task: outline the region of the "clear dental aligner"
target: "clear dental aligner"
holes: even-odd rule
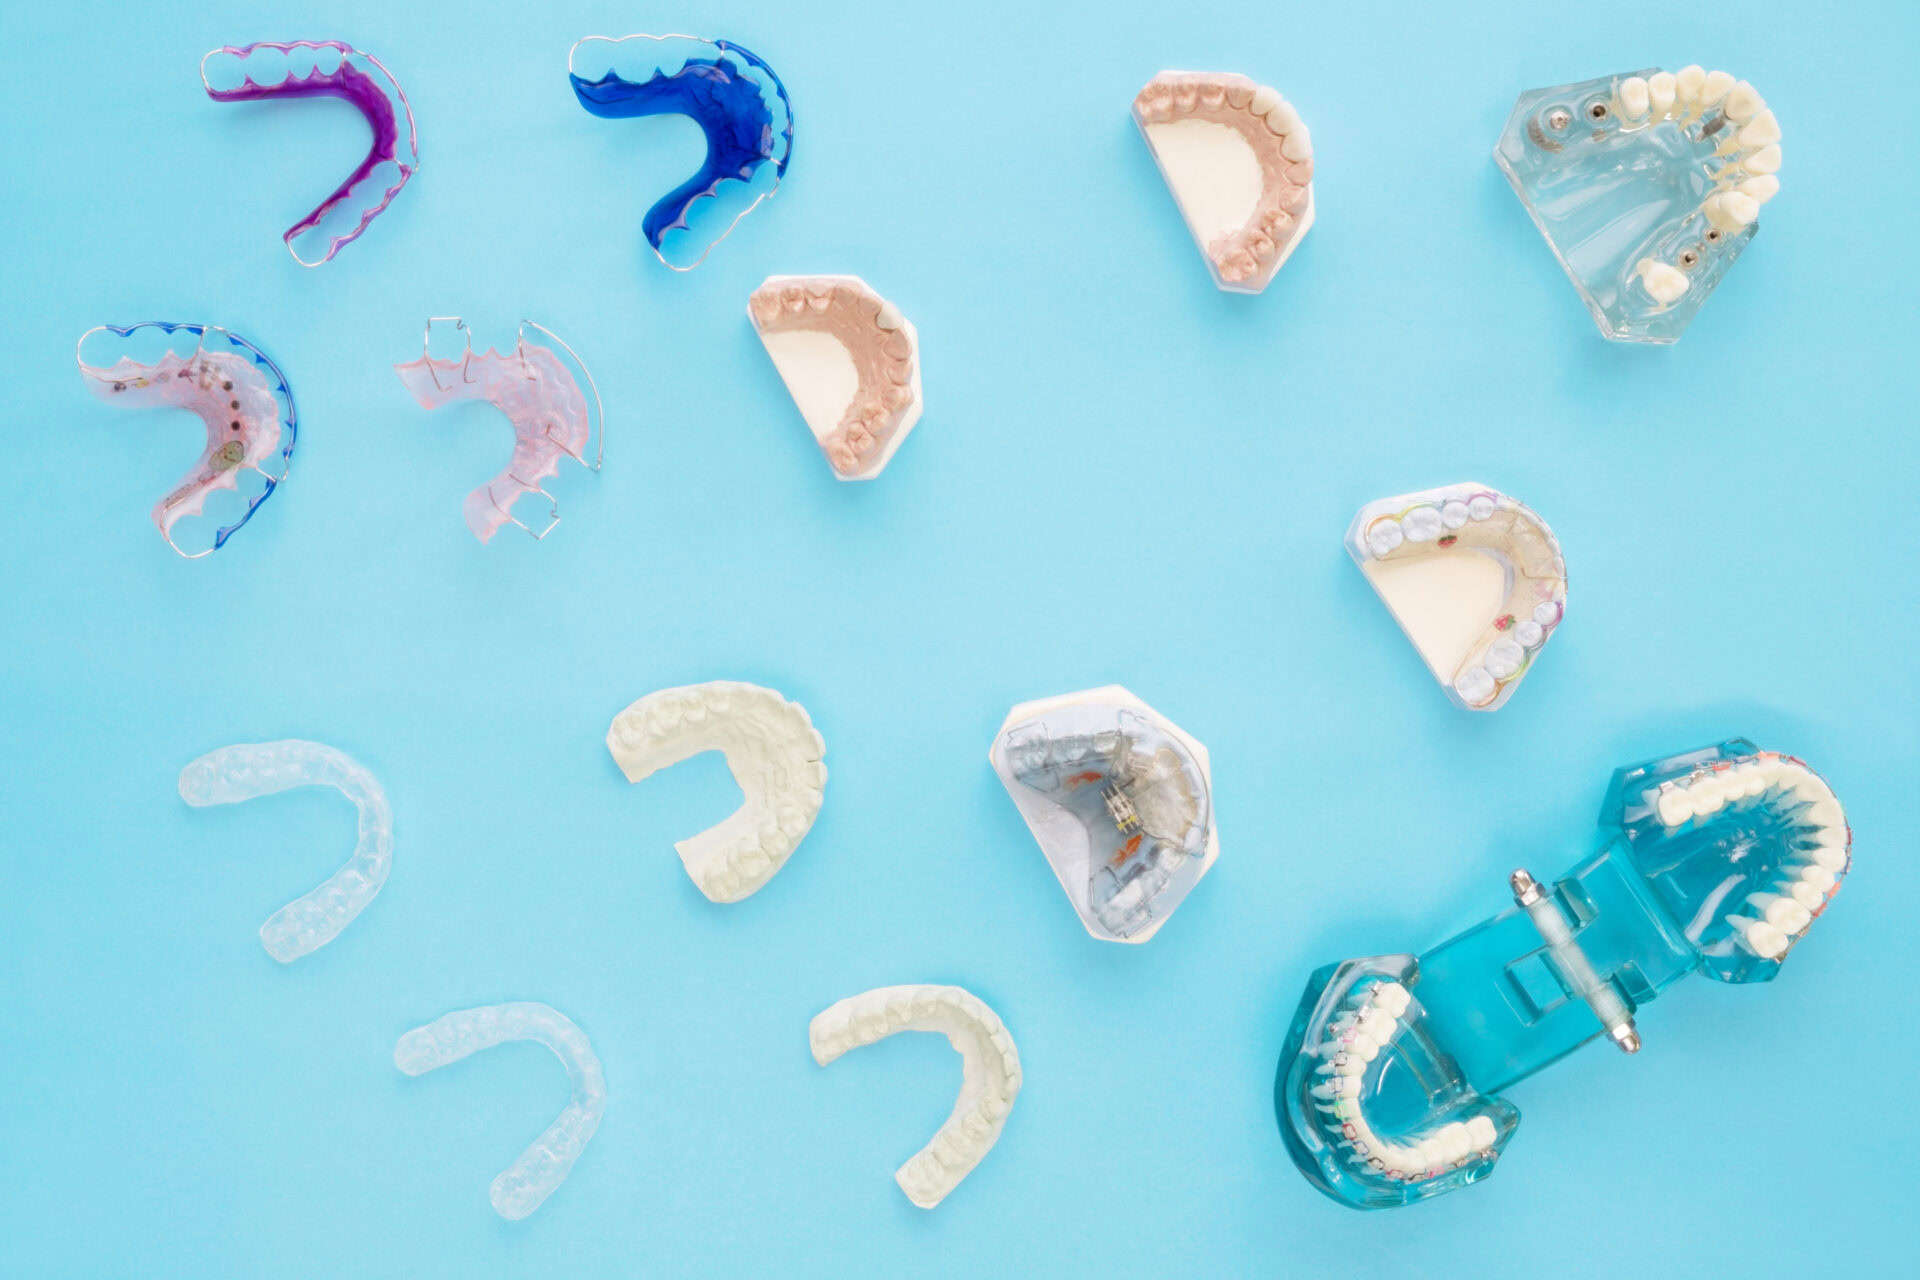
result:
[[[1689,66],[1676,73],[1651,71],[1529,91],[1520,96],[1496,147],[1495,158],[1608,340],[1674,343],[1757,231],[1758,208],[1778,192],[1782,134],[1777,121],[1752,86],[1726,73]]]
[[[126,327],[103,325],[84,332],[76,345],[76,360],[83,377],[100,397],[124,405],[170,405],[196,412],[207,426],[207,443],[192,471],[154,506],[151,517],[170,547],[184,558],[200,558],[224,546],[286,478],[297,436],[297,414],[290,386],[278,366],[250,341],[219,326],[146,320]],[[191,522],[182,533],[204,533],[207,502],[223,492],[231,492],[246,505],[235,520],[223,525],[212,519],[211,539],[187,538],[194,551],[183,547],[174,534],[183,521]],[[119,355],[109,364],[89,364],[85,354],[90,338],[98,345],[101,334],[119,340]],[[184,356],[173,350],[175,335],[192,336],[196,345]],[[143,362],[127,349],[157,343],[156,352]]]
[[[928,1144],[896,1171],[895,1180],[913,1204],[926,1210],[937,1206],[981,1161],[999,1137],[1023,1081],[1017,1048],[999,1017],[980,999],[958,986],[904,985],[880,988],[839,1001],[814,1017],[809,1026],[809,1043],[817,1064],[828,1065],[850,1049],[869,1045],[904,1030],[944,1033],[962,1060],[963,1080],[953,1111]]]
[[[298,740],[227,746],[197,758],[182,770],[177,784],[183,800],[196,807],[231,804],[304,786],[330,786],[342,792],[358,812],[357,840],[352,857],[320,886],[276,911],[259,929],[263,946],[274,959],[287,964],[331,942],[382,890],[391,869],[393,841],[392,815],[384,792],[371,773],[345,753],[323,744]]]
[[[435,409],[457,401],[484,399],[500,410],[512,423],[516,443],[511,457],[503,472],[468,494],[463,509],[468,528],[483,544],[509,522],[539,541],[560,522],[558,501],[542,484],[557,474],[564,456],[595,472],[601,471],[604,449],[604,412],[594,379],[572,347],[550,330],[530,320],[521,321],[512,352],[473,352],[470,328],[461,317],[439,316],[427,319],[421,358],[394,367],[400,378],[424,409]],[[451,321],[466,340],[461,360],[438,360],[429,353],[434,324]],[[546,524],[537,530],[512,515],[513,504],[532,493],[546,499],[550,508]],[[528,329],[538,331],[566,353],[566,361],[552,348],[527,341]],[[587,381],[584,394],[567,362]],[[589,461],[588,448],[597,437],[598,442]]]
[[[1274,1086],[1278,1122],[1293,1161],[1322,1192],[1356,1208],[1388,1208],[1443,1193],[1488,1176],[1520,1118],[1501,1091],[1602,1035],[1628,1054],[1642,1049],[1636,1015],[1666,987],[1691,972],[1733,983],[1767,982],[1827,905],[1850,867],[1851,832],[1833,790],[1803,762],[1735,738],[1715,746],[1617,770],[1601,807],[1599,850],[1555,885],[1542,885],[1522,868],[1509,879],[1515,905],[1420,956],[1376,956],[1326,967],[1311,978],[1294,1018]]]
[[[877,477],[920,418],[923,404],[917,332],[899,310],[855,275],[771,276],[749,297],[748,316],[837,479],[865,480]]]
[[[790,160],[794,120],[784,84],[764,61],[735,43],[685,35],[636,34],[621,37],[591,36],[578,40],[569,52],[569,77],[578,101],[586,111],[601,118],[633,118],[661,115],[682,115],[702,129],[707,151],[700,168],[691,177],[655,202],[643,219],[643,232],[657,259],[674,271],[692,270],[753,209],[776,192]]]
[[[1493,711],[1504,705],[1564,619],[1567,592],[1566,565],[1557,539],[1541,517],[1516,500],[1479,483],[1463,483],[1380,500],[1363,506],[1348,529],[1346,547],[1454,704],[1472,710]]]
[[[689,876],[710,901],[735,902],[757,892],[779,871],[812,826],[822,803],[825,780],[824,742],[802,706],[765,687],[737,681],[716,681],[655,691],[633,703],[613,719],[606,740],[608,750],[631,783],[707,750],[720,750],[744,798],[741,807],[720,823],[674,845]]]
[[[346,100],[363,115],[373,133],[368,152],[351,173],[321,204],[285,232],[282,237],[295,261],[310,269],[330,261],[344,246],[359,237],[375,217],[385,210],[419,167],[417,134],[408,101],[393,76],[376,57],[338,41],[298,41],[289,43],[267,42],[212,50],[203,57],[199,71],[207,94],[218,102],[324,96]],[[302,256],[299,241],[325,250],[317,257]]]
[[[1263,291],[1309,230],[1314,218],[1312,147],[1309,132],[1293,107],[1275,90],[1236,73],[1162,71],[1146,84],[1133,100],[1133,116],[1219,288],[1251,294]]]
[[[1020,704],[1008,714],[989,751],[989,761],[1022,815],[1089,933],[1102,940],[1141,943],[1150,939],[1218,858],[1219,844],[1211,806],[1209,761],[1205,747],[1121,686],[1107,687]]]
[[[490,1202],[501,1217],[514,1222],[530,1215],[563,1183],[597,1129],[605,1112],[607,1091],[601,1063],[584,1033],[567,1016],[540,1002],[516,1002],[456,1011],[404,1034],[394,1049],[395,1066],[410,1076],[418,1076],[508,1041],[533,1041],[550,1049],[566,1068],[572,1092],[567,1108],[490,1184]]]

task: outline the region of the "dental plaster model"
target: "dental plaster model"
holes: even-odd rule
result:
[[[550,1049],[566,1068],[572,1095],[564,1111],[490,1184],[490,1202],[501,1217],[514,1222],[532,1214],[565,1180],[604,1116],[607,1093],[602,1066],[585,1034],[566,1016],[542,1003],[516,1002],[457,1011],[403,1034],[394,1048],[395,1066],[410,1076],[418,1076],[508,1041],[533,1041]]]
[[[1780,125],[1752,86],[1723,72],[1689,66],[1676,73],[1650,71],[1528,91],[1520,96],[1500,137],[1494,157],[1591,312],[1602,334],[1611,341],[1674,343],[1756,232],[1759,207],[1779,191]]]
[[[1345,545],[1450,699],[1469,710],[1493,711],[1505,704],[1564,618],[1567,589],[1565,563],[1557,540],[1545,522],[1523,504],[1483,484],[1463,483],[1385,499],[1363,506],[1348,529]]]
[[[802,707],[773,690],[742,682],[717,681],[656,691],[636,701],[615,717],[605,738],[609,752],[631,783],[707,750],[720,750],[745,799],[738,810],[720,823],[674,845],[690,878],[712,902],[735,902],[760,890],[781,868],[811,827],[821,806],[825,781],[824,742]]]
[[[1262,292],[1310,229],[1314,218],[1312,146],[1308,130],[1295,109],[1271,88],[1232,73],[1163,71],[1146,84],[1133,101],[1133,115],[1219,289],[1249,293]]]
[[[277,960],[287,964],[328,944],[372,902],[384,885],[391,869],[393,834],[391,811],[382,788],[368,771],[344,753],[323,744],[297,740],[227,746],[197,758],[182,770],[177,784],[182,799],[196,807],[231,804],[304,786],[328,786],[339,790],[358,810],[358,830],[355,851],[341,869],[313,890],[276,911],[259,929],[263,947]]]
[[[989,761],[1032,832],[1088,933],[1102,940],[1141,943],[1151,938],[1218,858],[1219,844],[1211,807],[1210,766],[1206,748],[1125,689],[1116,685],[1020,704],[1008,714],[989,751]]]
[[[419,167],[417,134],[408,101],[391,74],[376,57],[337,41],[300,41],[288,43],[268,42],[212,50],[201,59],[200,74],[207,95],[219,102],[324,96],[339,98],[353,105],[365,118],[373,134],[367,155],[322,203],[285,232],[282,238],[294,260],[311,269],[329,261],[347,244],[358,238],[402,189]],[[301,243],[320,251],[317,256],[302,256]]]
[[[894,1179],[913,1204],[926,1210],[935,1207],[980,1163],[1000,1135],[1023,1081],[1017,1049],[999,1017],[974,995],[957,986],[903,985],[876,989],[839,1001],[814,1017],[809,1026],[809,1044],[817,1064],[828,1065],[850,1049],[869,1045],[903,1030],[944,1033],[962,1060],[963,1078],[954,1109],[930,1142],[898,1169]]]
[[[546,327],[522,319],[511,354],[491,350],[475,355],[465,319],[440,315],[427,320],[421,358],[394,367],[401,380],[424,409],[436,409],[459,400],[485,399],[507,416],[513,427],[516,445],[504,471],[466,496],[463,511],[469,529],[483,544],[509,522],[539,541],[560,522],[558,501],[542,484],[558,474],[561,457],[569,458],[596,473],[601,470],[604,450],[604,410],[593,378],[571,346]],[[434,359],[429,350],[434,323],[451,320],[466,340],[460,361]],[[513,504],[532,493],[546,499],[550,507],[547,523],[537,531],[512,514]],[[567,364],[553,348],[526,341],[528,329],[537,330],[560,348],[585,380],[591,404]],[[596,436],[599,442],[590,462],[586,451]]]
[[[1380,956],[1329,966],[1314,973],[1298,1006],[1276,1079],[1275,1100],[1280,1129],[1294,1163],[1320,1191],[1355,1208],[1390,1208],[1453,1190],[1487,1176],[1519,1121],[1502,1091],[1601,1034],[1630,1054],[1642,1047],[1634,1016],[1664,988],[1693,971],[1730,983],[1768,982],[1831,899],[1850,866],[1851,833],[1835,793],[1801,761],[1736,740],[1618,770],[1601,809],[1601,848],[1556,885],[1542,885],[1523,869],[1509,878],[1516,905],[1419,956]]]
[[[918,421],[923,405],[917,332],[899,310],[856,276],[771,276],[750,296],[748,315],[821,450],[839,480],[865,480],[877,477]]]

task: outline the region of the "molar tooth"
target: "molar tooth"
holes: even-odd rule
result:
[[[1629,120],[1638,120],[1648,115],[1649,105],[1649,86],[1646,80],[1638,76],[1631,76],[1620,82],[1619,93],[1623,116]]]
[[[1757,176],[1745,179],[1736,185],[1735,189],[1755,200],[1756,204],[1763,204],[1777,194],[1780,184],[1777,177],[1769,174]]]
[[[1466,1122],[1469,1135],[1476,1149],[1484,1151],[1492,1147],[1497,1138],[1497,1129],[1490,1117],[1483,1115],[1476,1115]]]
[[[1690,285],[1685,274],[1672,265],[1649,258],[1643,258],[1636,266],[1643,288],[1660,304],[1669,305],[1685,295]]]
[[[1669,828],[1680,827],[1693,816],[1692,804],[1685,789],[1677,785],[1671,785],[1662,789],[1656,808],[1661,821]]]
[[[1794,873],[1798,884],[1811,888],[1820,894],[1823,902],[1827,894],[1831,893],[1837,884],[1837,876],[1833,870],[1816,864],[1807,864],[1798,868]]]
[[[1728,921],[1734,925],[1738,942],[1747,950],[1759,958],[1766,960],[1779,959],[1789,947],[1789,939],[1781,930],[1763,920],[1731,916]]]
[[[1702,210],[1710,224],[1724,232],[1736,232],[1751,223],[1757,218],[1759,207],[1757,202],[1737,190],[1718,192],[1703,203]]]
[[[1469,705],[1478,705],[1485,702],[1493,696],[1497,687],[1493,677],[1484,666],[1471,668],[1456,678],[1454,688]]]
[[[1762,919],[1787,935],[1797,935],[1808,927],[1811,917],[1808,909],[1792,898],[1768,893],[1755,893],[1747,895],[1747,902],[1761,913]]]

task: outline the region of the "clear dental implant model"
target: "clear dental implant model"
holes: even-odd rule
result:
[[[1210,765],[1205,747],[1121,686],[1106,687],[1020,704],[1011,710],[990,748],[989,761],[1036,839],[1088,932],[1101,940],[1140,943],[1150,939],[1218,858],[1219,846],[1211,804]]]
[[[1517,1126],[1520,1112],[1501,1095],[1511,1086],[1591,1040],[1604,1037],[1629,1054],[1642,1047],[1636,1015],[1665,988],[1694,971],[1730,984],[1769,981],[1832,898],[1850,866],[1851,831],[1832,789],[1802,761],[1737,740],[1617,770],[1600,811],[1600,849],[1555,884],[1542,884],[1523,868],[1511,874],[1514,905],[1421,955],[1375,956],[1324,967],[1311,977],[1292,1022],[1274,1086],[1278,1126],[1295,1165],[1323,1193],[1354,1208],[1389,1208],[1451,1191],[1488,1176]]]
[[[1669,343],[1676,341],[1756,233],[1759,208],[1779,191],[1780,125],[1752,86],[1725,73],[1689,66],[1676,73],[1652,70],[1527,91],[1519,97],[1494,151],[1497,162],[1589,309],[1603,336],[1614,341]]]

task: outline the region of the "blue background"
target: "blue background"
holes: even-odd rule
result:
[[[0,1269],[11,1275],[1583,1275],[1885,1273],[1911,1266],[1914,857],[1914,152],[1901,107],[1920,33],[1912,4],[1614,5],[1592,12],[1492,3],[970,5],[482,3],[338,5],[282,19],[243,5],[7,5],[10,196],[0,211],[12,502],[0,630],[0,1153]],[[1595,1047],[1513,1090],[1523,1127],[1487,1184],[1389,1217],[1326,1202],[1288,1164],[1270,1110],[1274,1062],[1303,982],[1322,962],[1427,946],[1504,905],[1512,866],[1557,874],[1583,852],[1611,768],[1732,733],[1804,755],[1837,787],[1859,837],[1850,888],[1768,988],[1685,983],[1647,1012],[1639,1059]],[[1695,59],[1754,81],[1785,124],[1785,186],[1754,243],[1677,349],[1606,345],[1489,157],[1522,88]],[[1116,948],[1085,936],[984,758],[1013,702],[1118,680],[1210,746],[1224,854],[1151,945]],[[1552,522],[1571,566],[1569,623],[1506,710],[1478,717],[1451,707],[1340,547],[1350,514],[1367,499],[1467,478],[1499,485]],[[640,215],[699,155],[690,125],[593,120],[570,95],[564,59],[576,36],[638,29],[726,35],[766,56],[790,85],[799,127],[790,181],[691,277],[661,270],[639,238]],[[289,485],[213,560],[176,560],[146,518],[202,441],[191,415],[114,409],[84,390],[70,348],[88,325],[156,317],[218,321],[260,342],[293,380],[303,427]],[[1280,87],[1314,131],[1319,224],[1263,297],[1216,292],[1127,114],[1132,93],[1161,67],[1233,68]],[[670,849],[736,802],[717,756],[629,787],[601,745],[610,717],[654,688],[721,677],[766,682],[806,705],[829,743],[827,804],[788,868],[743,904],[705,902]],[[507,425],[486,405],[423,413],[394,377],[429,313],[458,313],[502,343],[525,314],[571,339],[597,376],[612,418],[605,474],[561,473],[562,527],[546,541],[473,542],[459,502],[506,455]],[[928,413],[877,484],[834,482],[742,313],[769,272],[855,271],[901,305],[922,333]],[[380,55],[412,97],[425,169],[366,236],[317,273],[293,265],[278,239],[365,147],[344,103],[214,105],[194,72],[209,47],[296,37],[347,39]],[[948,1114],[959,1070],[944,1040],[906,1035],[817,1069],[806,1021],[839,996],[900,982],[961,982],[995,1006],[1017,1038],[1028,1080],[999,1146],[940,1209],[913,1209],[889,1177]],[[174,792],[180,766],[212,746],[290,736],[335,743],[376,771],[397,815],[388,888],[334,945],[285,969],[262,953],[255,927],[345,858],[352,810],[320,790],[200,812]],[[495,1218],[486,1185],[564,1104],[563,1073],[542,1049],[518,1044],[415,1081],[392,1067],[394,1039],[445,1010],[511,999],[546,1000],[579,1020],[606,1063],[608,1116],[565,1187],[524,1224]]]

